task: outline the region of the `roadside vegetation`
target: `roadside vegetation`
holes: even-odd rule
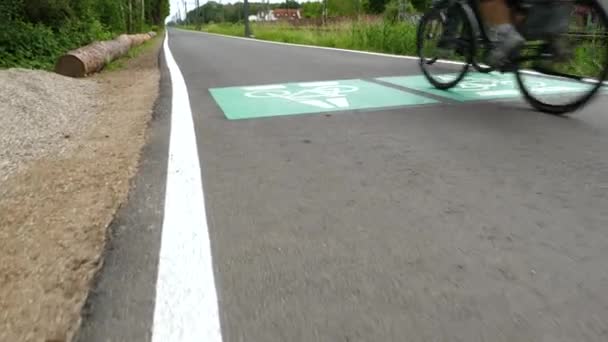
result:
[[[252,24],[252,30],[257,39],[291,43],[350,49],[408,55],[415,54],[416,34],[416,27],[413,23],[380,21],[374,22],[363,22],[353,21],[336,24],[332,24],[322,27],[308,26],[294,27],[288,24]],[[210,24],[203,27],[203,31],[213,33],[240,36],[244,35],[244,24],[220,23],[222,24]],[[196,26],[190,25],[183,28],[195,30]]]
[[[416,20],[419,16],[430,4],[430,0],[403,1],[399,0],[343,0],[298,2],[290,0],[279,4],[250,3],[249,13],[262,18],[250,23],[254,36],[258,39],[292,43],[400,54],[415,54]],[[211,1],[199,8],[191,11],[183,18],[175,18],[169,25],[178,25],[183,28],[236,36],[244,36],[244,26],[242,16],[238,16],[242,4],[224,5]],[[285,11],[290,15],[298,11],[300,16],[298,23],[282,21],[264,21],[268,12],[277,9]]]
[[[111,39],[120,34],[143,32],[162,29],[165,19],[169,14],[169,0],[0,0],[0,68],[17,67],[39,69],[51,69],[59,56],[68,51],[95,41]]]

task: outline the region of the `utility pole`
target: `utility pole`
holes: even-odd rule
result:
[[[200,4],[199,0],[196,0],[195,2],[196,10],[195,8],[196,20],[196,28],[197,30],[201,30],[201,11]]]
[[[244,6],[243,10],[244,14],[245,36],[245,37],[249,37],[251,36],[251,32],[249,22],[249,4],[248,0],[244,0]]]
[[[201,22],[201,26],[205,24],[205,10],[204,8],[205,4],[204,4],[200,6]],[[220,8],[221,10],[223,6],[222,5],[220,0]],[[215,12],[210,12],[213,13]],[[214,17],[213,19],[215,19]]]
[[[188,23],[188,19],[187,2],[184,0],[183,1],[184,8],[185,14],[185,22],[187,26]]]
[[[220,19],[222,23],[225,21],[224,14],[224,6],[222,4],[222,0],[219,0],[220,7],[221,13],[221,19]]]

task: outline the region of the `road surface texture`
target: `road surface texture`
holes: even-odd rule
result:
[[[608,118],[603,97],[569,119],[540,114],[520,100],[458,102],[425,95],[440,102],[432,104],[236,120],[228,120],[209,91],[215,88],[301,82],[362,79],[394,89],[404,89],[372,80],[378,77],[420,75],[416,61],[363,54],[273,44],[170,29],[169,46],[186,80],[193,114],[202,171],[223,338],[223,342],[276,341],[541,342],[608,341]],[[112,313],[95,315],[85,324],[90,341],[148,340],[146,329],[134,335],[133,324],[117,322],[110,333],[104,326]],[[123,282],[122,293],[106,295],[118,316],[130,306],[123,298],[154,298],[153,289],[123,284],[134,279],[124,275],[135,261],[123,259],[124,266],[107,275],[106,283]],[[151,326],[150,308],[135,317]]]

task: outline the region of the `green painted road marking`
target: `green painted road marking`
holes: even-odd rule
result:
[[[427,81],[423,75],[417,76],[391,77],[378,78],[378,80],[405,87],[463,102],[468,101],[513,98],[517,98],[521,96],[514,74],[508,74],[492,73],[488,74],[478,73],[470,73],[460,82],[454,88],[447,90],[440,90],[435,88]],[[526,82],[534,82],[534,92],[547,95],[568,93],[587,90],[589,86],[580,83],[570,82],[534,76],[526,76]],[[449,73],[443,77],[452,77]]]
[[[221,108],[228,119],[233,120],[287,115],[304,114],[363,109],[369,109],[437,103],[435,100],[366,81],[356,79],[352,80],[280,84],[240,87],[216,88],[210,89],[210,93]]]

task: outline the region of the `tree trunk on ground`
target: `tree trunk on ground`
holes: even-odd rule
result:
[[[128,53],[131,48],[142,44],[156,35],[155,31],[146,34],[126,35],[124,34],[113,40],[109,41],[95,42],[86,46],[71,51],[60,57],[55,67],[55,72],[64,76],[77,77],[82,77],[99,71],[108,63]]]

